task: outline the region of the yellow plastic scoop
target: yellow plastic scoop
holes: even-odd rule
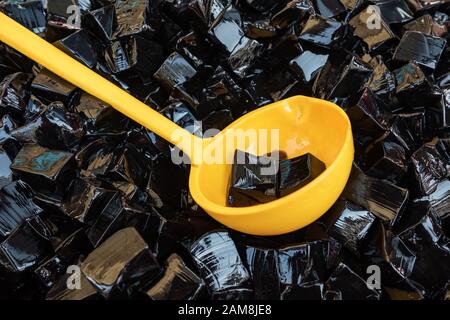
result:
[[[333,103],[304,96],[296,96],[258,109],[240,118],[213,138],[201,139],[191,134],[118,87],[64,53],[5,15],[0,13],[0,40],[86,92],[104,101],[122,113],[183,150],[191,158],[190,189],[193,198],[207,213],[220,222],[229,227],[242,232],[258,235],[276,235],[294,231],[307,225],[316,220],[330,208],[340,195],[348,179],[351,169],[354,151],[350,121],[344,111]],[[259,155],[276,150],[284,151],[289,158],[298,156],[309,152],[326,164],[326,170],[314,180],[302,188],[284,197],[268,203],[247,207],[227,207],[227,197],[233,157],[237,147],[241,150],[251,150],[262,143],[266,144],[254,152]],[[265,135],[266,139],[261,139],[261,135],[251,135],[254,131],[259,132],[277,132],[277,142],[272,134]],[[207,159],[206,155],[214,155],[213,160]]]

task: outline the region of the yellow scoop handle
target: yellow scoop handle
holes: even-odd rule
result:
[[[166,140],[177,146],[187,154],[191,158],[191,162],[195,163],[193,154],[191,150],[194,143],[202,143],[201,139],[193,135],[137,99],[128,93],[71,57],[4,14],[0,12],[0,41],[15,49],[46,68],[52,72],[90,94],[107,103],[126,116],[140,124]]]

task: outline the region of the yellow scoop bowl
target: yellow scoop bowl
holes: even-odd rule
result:
[[[213,138],[203,139],[194,136],[137,99],[72,58],[2,13],[0,13],[0,40],[86,92],[104,101],[122,113],[183,150],[191,158],[190,191],[195,201],[211,216],[228,227],[246,233],[257,235],[276,235],[290,232],[301,228],[313,222],[326,212],[338,198],[348,179],[351,169],[354,152],[351,125],[346,113],[334,104],[323,100],[302,96],[297,96],[268,105],[247,114],[236,121]],[[268,130],[277,129],[279,134],[278,150],[284,151],[290,159],[309,152],[326,164],[326,170],[314,180],[302,188],[284,197],[268,203],[247,207],[226,207],[227,197],[232,165],[230,163],[238,144],[241,151],[261,143],[250,136],[235,143],[227,143],[237,139],[235,133],[237,129],[245,131],[262,129]],[[210,150],[218,150],[215,163],[205,162],[203,154],[208,154]],[[270,136],[265,143],[273,145]]]

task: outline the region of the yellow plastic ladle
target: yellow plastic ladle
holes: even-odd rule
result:
[[[4,14],[0,12],[0,40],[69,82],[110,105],[122,113],[166,140],[177,146],[190,157],[192,163],[189,184],[192,197],[209,215],[230,228],[246,233],[257,235],[276,235],[290,232],[301,228],[313,222],[326,212],[338,198],[348,179],[351,169],[354,153],[351,124],[346,114],[341,108],[330,102],[304,96],[295,96],[260,108],[243,116],[212,138],[202,139],[193,135],[137,99],[58,49]],[[236,148],[247,150],[262,142],[260,136],[244,135],[243,139],[234,133],[243,132],[278,130],[278,150],[284,151],[290,159],[309,152],[326,164],[326,170],[306,186],[286,196],[271,202],[248,207],[227,207],[227,197],[233,157]],[[264,143],[271,145],[259,149],[267,152],[267,148],[274,144],[269,133]],[[223,161],[205,161],[205,154],[214,154],[216,158]]]

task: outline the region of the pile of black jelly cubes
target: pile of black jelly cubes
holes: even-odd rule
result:
[[[448,299],[450,295],[450,104],[450,2],[441,0],[190,0],[0,0],[1,11],[194,134],[200,135],[210,128],[222,129],[246,112],[297,94],[330,100],[346,111],[352,122],[356,153],[351,177],[341,197],[323,217],[304,229],[276,237],[256,237],[233,231],[213,220],[192,200],[188,188],[189,165],[171,162],[173,146],[93,97],[55,75],[1,42],[0,48],[0,299],[316,299],[320,300],[357,299]]]

